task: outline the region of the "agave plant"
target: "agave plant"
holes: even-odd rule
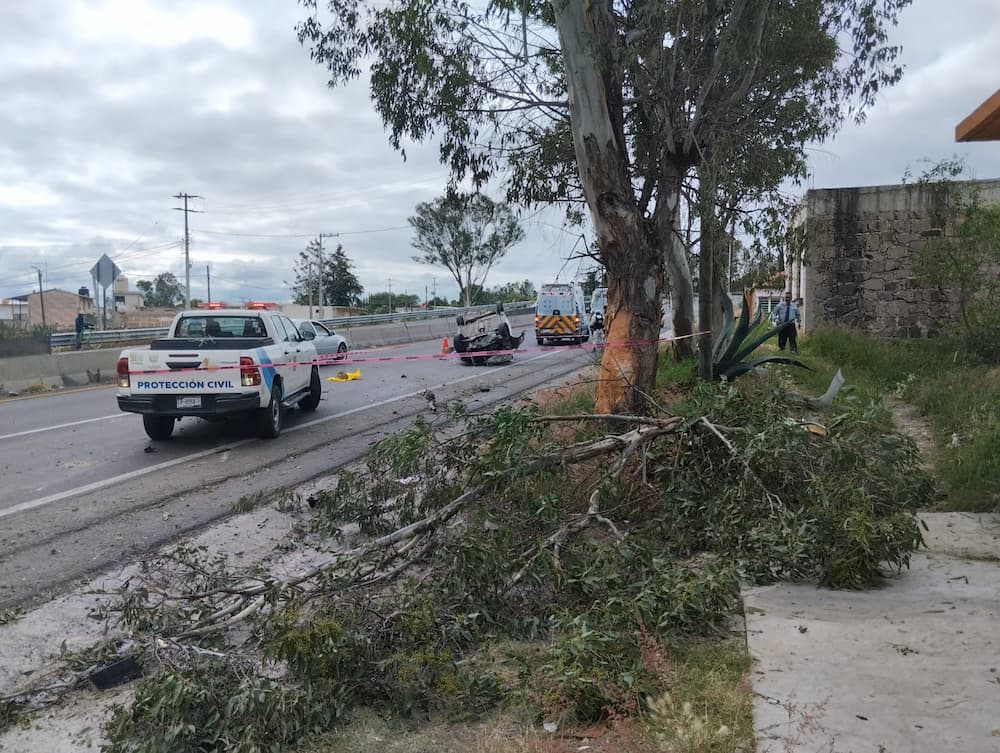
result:
[[[763,343],[778,334],[780,326],[765,331],[749,340],[747,338],[755,332],[761,321],[762,313],[759,307],[752,320],[749,315],[750,303],[744,295],[744,303],[738,322],[735,316],[732,302],[729,296],[722,296],[726,312],[725,323],[713,349],[713,378],[733,380],[761,365],[768,363],[786,364],[808,369],[810,368],[797,359],[782,356],[770,355],[748,360],[752,353]]]

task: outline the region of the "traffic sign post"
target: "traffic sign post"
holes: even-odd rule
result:
[[[107,309],[107,288],[113,285],[115,279],[123,273],[115,264],[111,258],[104,254],[91,269],[90,273],[94,282],[95,291],[98,285],[103,289],[102,314],[102,329],[107,329],[107,319],[106,315]]]

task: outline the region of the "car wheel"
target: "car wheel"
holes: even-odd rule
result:
[[[459,327],[464,326],[465,323],[464,316],[460,315],[459,314],[456,318],[456,322]]]
[[[143,423],[145,431],[151,440],[164,440],[169,439],[172,434],[175,423],[175,418],[171,416],[143,415]]]
[[[544,346],[545,342],[544,338],[540,337],[536,337],[536,341],[537,345],[542,346]]]
[[[501,315],[503,313],[504,309],[502,302],[501,303],[497,303],[495,307],[495,311],[497,315]]]
[[[342,360],[346,357],[346,353],[348,348],[346,343],[342,343],[338,346],[337,353],[337,360]]]
[[[306,397],[299,401],[298,406],[305,411],[315,411],[321,401],[322,393],[322,385],[317,367],[312,367],[309,388],[309,393]]]
[[[473,358],[473,363],[476,365],[487,365],[489,358],[488,356],[479,356]]]
[[[270,403],[266,408],[259,409],[257,418],[259,435],[263,438],[273,439],[279,436],[282,426],[283,413],[281,384],[275,381],[272,387]]]

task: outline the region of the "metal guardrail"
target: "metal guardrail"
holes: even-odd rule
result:
[[[468,307],[438,308],[427,311],[405,312],[398,313],[342,317],[318,320],[332,328],[358,326],[386,323],[414,321],[456,316],[460,313],[470,311],[491,311],[495,304]],[[87,344],[135,342],[150,341],[168,335],[169,328],[134,328],[121,330],[92,330],[87,337]],[[49,343],[51,348],[75,346],[76,338],[75,332],[51,333]],[[533,308],[535,301],[523,301],[504,304],[505,311],[515,312]]]

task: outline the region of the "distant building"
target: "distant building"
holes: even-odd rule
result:
[[[113,297],[113,305],[115,313],[125,314],[143,309],[145,306],[145,299],[143,293],[133,290],[129,290],[129,279],[121,274],[114,282],[112,287]]]
[[[0,324],[5,325],[10,325],[18,329],[26,328],[28,324],[28,307],[26,301],[15,299],[4,299],[0,301]]]
[[[23,303],[27,308],[27,321],[29,325],[43,325],[43,305],[44,307],[44,323],[58,330],[71,331],[74,327],[77,314],[82,313],[90,319],[94,314],[94,302],[87,288],[81,288],[78,292],[74,293],[56,288],[51,288],[41,292],[37,291],[19,296],[15,296],[10,300]]]

